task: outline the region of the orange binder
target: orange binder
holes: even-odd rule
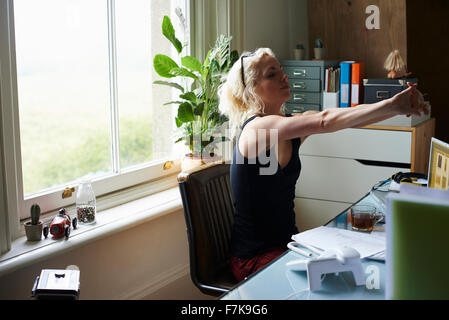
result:
[[[353,63],[352,65],[351,88],[351,107],[353,107],[363,103],[363,81],[365,70],[365,64],[363,63]]]

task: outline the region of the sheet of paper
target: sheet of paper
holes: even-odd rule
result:
[[[384,251],[386,247],[386,241],[385,232],[374,232],[370,234],[341,229],[321,226],[317,228],[300,233],[292,236],[292,240],[302,242],[320,249],[325,250],[346,246],[351,247],[359,251],[362,259]]]

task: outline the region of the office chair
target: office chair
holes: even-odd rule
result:
[[[192,281],[202,292],[209,295],[218,296],[227,292],[237,283],[229,268],[229,254],[231,231],[234,215],[233,199],[230,184],[229,164],[214,162],[189,171],[180,173],[178,177],[178,181],[183,205],[189,243],[190,271]]]

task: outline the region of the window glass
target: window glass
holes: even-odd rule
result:
[[[90,173],[100,175],[111,171],[109,80],[107,22],[107,1],[71,0],[14,0],[15,19],[17,72],[23,183],[24,194],[28,194],[68,182]]]
[[[168,157],[172,150],[171,130],[173,123],[172,106],[162,105],[170,100],[171,90],[167,87],[152,84],[153,80],[160,79],[153,70],[152,58],[156,53],[171,53],[170,43],[161,34],[162,16],[170,15],[171,5],[170,1],[159,1],[137,0],[133,1],[131,6],[128,0],[117,0],[116,5],[116,37],[117,59],[117,81],[120,139],[120,166],[123,168]]]
[[[24,197],[30,199],[37,193],[42,194],[53,189],[64,187],[86,176],[92,179],[120,175],[123,170],[138,166],[144,167],[172,156],[174,151],[173,136],[175,107],[164,103],[174,100],[175,91],[166,86],[156,85],[152,82],[161,78],[153,71],[153,56],[160,53],[170,55],[175,59],[179,59],[168,40],[163,37],[161,30],[163,15],[169,15],[175,26],[178,38],[184,42],[189,30],[182,28],[174,10],[179,7],[186,16],[186,0],[117,0],[113,1],[101,0],[15,0],[14,5],[15,35],[23,185]]]

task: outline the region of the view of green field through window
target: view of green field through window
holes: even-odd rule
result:
[[[170,54],[171,47],[162,37],[160,27],[163,15],[174,11],[174,1],[152,0],[115,0],[115,69],[111,68],[110,50],[111,40],[108,36],[108,2],[84,0],[16,0],[14,4],[15,17],[16,51],[23,185],[25,195],[67,184],[87,175],[92,178],[113,173],[112,132],[114,128],[111,121],[112,101],[116,100],[119,122],[120,170],[167,157],[172,151],[173,109],[162,104],[170,99],[170,89],[152,84],[156,76],[152,67],[152,58],[156,52]],[[116,77],[115,85],[110,81],[111,70],[115,70]]]

